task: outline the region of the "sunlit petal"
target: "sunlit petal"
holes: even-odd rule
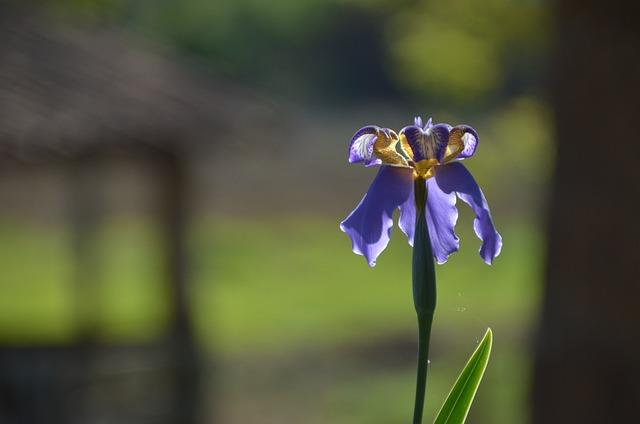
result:
[[[413,174],[411,169],[383,166],[378,173],[369,189],[359,204],[340,225],[341,230],[350,237],[354,253],[364,256],[369,266],[374,266],[379,255],[386,247],[389,241],[391,229],[393,225],[393,212],[411,197],[413,182]]]
[[[464,125],[458,125],[451,130],[449,138],[449,144],[452,145],[462,146],[462,150],[457,156],[458,159],[462,159],[470,157],[475,153],[479,140],[478,134],[472,126]]]
[[[441,175],[439,167],[436,172],[435,177],[427,180],[427,211],[426,216],[433,253],[436,259],[439,264],[445,263],[450,255],[459,250],[459,239],[455,232],[455,227],[458,216],[458,212],[456,206],[456,192],[446,191],[440,186]]]
[[[454,162],[438,168],[436,175],[439,187],[446,193],[456,192],[459,198],[469,205],[473,210],[476,216],[474,220],[474,229],[477,236],[483,241],[479,252],[484,261],[488,264],[492,263],[493,259],[499,255],[502,247],[502,238],[495,228],[492,219],[488,204],[482,192],[470,172],[460,162]]]
[[[373,146],[378,137],[379,127],[375,126],[365,126],[357,131],[352,138],[349,147],[349,162],[352,163],[368,162],[375,158],[373,154]]]

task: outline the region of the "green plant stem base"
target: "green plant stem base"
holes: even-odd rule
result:
[[[432,323],[436,305],[436,288],[435,267],[426,217],[426,200],[428,195],[424,179],[416,178],[414,188],[416,211],[416,217],[412,265],[414,306],[416,310],[418,321],[418,356],[415,403],[414,408],[413,424],[421,424],[423,415],[429,360],[429,346]]]

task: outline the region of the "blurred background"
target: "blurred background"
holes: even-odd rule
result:
[[[541,0],[458,0],[449,2],[403,0],[60,0],[60,1],[0,1],[0,423],[408,423],[413,405],[416,329],[410,286],[411,251],[398,229],[376,267],[353,254],[338,224],[356,206],[376,172],[347,164],[347,143],[354,132],[366,123],[400,129],[419,115],[440,122],[473,124],[482,141],[475,157],[465,162],[485,191],[505,248],[491,268],[478,257],[479,242],[472,231],[472,212],[460,204],[461,251],[438,269],[438,296],[425,420],[430,421],[487,326],[492,326],[494,354],[468,421],[472,423],[575,422],[546,412],[570,405],[571,389],[546,397],[570,359],[550,360],[564,353],[563,340],[576,332],[565,317],[576,297],[562,289],[554,295],[556,265],[572,247],[560,244],[567,233],[571,244],[597,247],[597,237],[589,238],[568,223],[582,211],[593,234],[595,212],[582,202],[577,212],[563,198],[582,182],[561,177],[580,175],[573,161],[586,159],[570,148],[574,139],[601,144],[605,133],[577,135],[570,130],[584,124],[584,115],[562,113],[575,105],[561,90],[575,81],[575,93],[584,93],[593,81],[588,75],[614,76],[606,66],[588,73],[593,58],[574,64],[579,55],[562,37],[584,44],[584,31],[598,24],[605,33],[609,21],[626,31],[627,54],[637,60],[637,32],[624,25],[622,8],[604,17],[596,4],[559,1],[560,7]],[[625,345],[631,359],[638,316],[626,309],[620,322],[632,323],[618,342]],[[620,271],[620,296],[638,294],[635,279]],[[568,32],[554,38],[553,24],[579,12]],[[575,315],[575,325],[596,345],[584,316]],[[606,294],[577,297],[585,311]],[[591,397],[572,396],[595,403],[609,390],[601,383]],[[625,385],[628,400],[640,400],[637,382]],[[596,96],[578,96],[583,108],[600,106]],[[546,214],[550,203],[562,208],[564,222]],[[558,329],[554,345],[541,336],[547,327]],[[586,270],[573,288],[587,287],[591,273]],[[557,117],[567,115],[567,130],[556,132]],[[620,87],[637,75],[633,67],[621,77]],[[615,422],[598,415],[576,422]],[[591,263],[579,255],[563,266]],[[600,255],[585,257],[604,270]],[[597,384],[589,378],[575,381],[584,387]],[[558,240],[546,237],[547,228],[555,228]],[[617,341],[603,341],[603,352],[610,350]],[[564,156],[566,173],[554,171]],[[558,72],[558,59],[571,70]],[[602,379],[616,386],[605,370]]]

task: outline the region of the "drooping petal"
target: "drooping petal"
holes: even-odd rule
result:
[[[362,128],[357,131],[352,138],[349,147],[349,163],[356,163],[365,162],[366,165],[371,165],[374,160],[376,159],[373,153],[374,144],[378,136],[379,127],[370,125]]]
[[[409,245],[413,247],[415,228],[416,213],[413,184],[411,184],[410,192],[408,198],[399,207],[400,212],[398,224],[400,229],[407,237]]]
[[[456,206],[456,193],[443,188],[440,186],[441,173],[439,172],[442,167],[437,168],[435,177],[427,180],[427,211],[426,216],[433,254],[439,264],[445,263],[450,255],[459,250],[459,239],[455,232],[455,227],[458,216],[458,212]]]
[[[487,264],[491,264],[494,258],[498,256],[502,247],[502,238],[495,228],[492,219],[488,204],[481,190],[469,171],[460,162],[454,162],[449,164],[438,167],[436,174],[437,184],[443,192],[448,193],[456,192],[459,197],[472,208],[476,216],[474,220],[474,229],[477,236],[483,241],[480,250],[480,255]]]
[[[458,215],[456,204],[456,192],[444,192],[437,183],[438,172],[435,177],[427,180],[427,212],[426,217],[434,256],[439,264],[446,262],[448,256],[459,249],[459,237],[454,233]],[[413,247],[415,227],[416,211],[412,186],[410,196],[400,207],[399,227],[407,237],[409,244]]]
[[[366,194],[358,205],[340,225],[341,230],[349,236],[352,242],[352,249],[356,254],[363,255],[370,266],[375,266],[376,259],[389,243],[391,229],[393,225],[393,211],[411,197],[413,175],[410,169],[394,167],[382,166]]]

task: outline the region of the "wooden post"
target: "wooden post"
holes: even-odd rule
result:
[[[175,151],[163,152],[160,164],[160,170],[164,176],[166,199],[164,207],[165,227],[168,258],[171,305],[170,341],[175,367],[175,388],[176,422],[191,424],[198,422],[200,417],[199,402],[200,398],[199,361],[193,331],[188,293],[186,238],[187,214],[186,195],[187,179],[185,162],[179,152]]]

